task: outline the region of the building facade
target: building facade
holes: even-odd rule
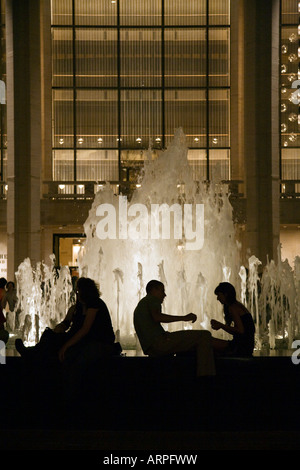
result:
[[[19,264],[28,257],[34,262],[46,260],[54,251],[58,265],[67,264],[76,270],[76,255],[84,236],[83,227],[95,193],[103,185],[109,182],[117,193],[131,195],[138,182],[138,176],[150,146],[153,159],[168,146],[177,127],[182,127],[186,137],[189,161],[196,181],[222,180],[230,193],[238,235],[243,247],[243,257],[254,253],[263,263],[278,256],[278,244],[282,242],[282,254],[291,260],[300,250],[299,181],[299,108],[297,92],[299,53],[299,2],[292,0],[225,0],[153,0],[87,0],[8,0],[1,2],[1,121],[0,242],[7,278],[12,279]]]

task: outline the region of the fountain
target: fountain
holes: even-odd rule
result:
[[[170,147],[156,159],[151,159],[149,152],[140,181],[141,187],[134,192],[130,201],[115,195],[109,186],[97,193],[85,224],[86,242],[79,260],[81,274],[93,278],[100,284],[103,298],[110,308],[116,332],[119,340],[129,346],[135,344],[132,318],[134,309],[138,301],[145,292],[145,284],[152,279],[160,279],[165,285],[167,296],[164,302],[164,311],[174,314],[194,312],[199,316],[194,328],[208,328],[210,317],[219,317],[220,313],[213,291],[216,286],[227,275],[236,285],[239,269],[239,248],[235,238],[235,230],[232,221],[232,208],[222,185],[218,183],[197,183],[193,180],[192,171],[187,159],[187,149],[183,132],[180,128],[176,133]],[[124,220],[123,208],[127,209],[127,226],[133,237],[124,236],[124,224],[117,230],[107,227],[106,236],[99,237],[100,207],[111,209],[116,221]],[[194,209],[189,214],[194,223],[194,229],[186,223],[181,238],[176,236],[176,219],[175,208],[182,215],[189,208]],[[175,211],[166,213],[170,218],[170,230],[167,236],[163,237],[163,211],[172,207]],[[200,245],[203,237],[203,246],[194,248],[191,242],[193,233],[195,245]],[[204,218],[200,208],[204,206]],[[196,243],[196,230],[199,238]],[[176,328],[183,328],[182,323]],[[197,219],[196,208],[199,208]]]
[[[280,261],[277,267],[273,261],[268,262],[262,276],[258,275],[261,263],[255,256],[249,257],[247,269],[241,265],[239,244],[236,239],[231,206],[226,188],[219,180],[209,182],[194,182],[191,167],[188,163],[184,132],[179,128],[169,146],[157,159],[152,159],[150,149],[140,179],[140,187],[135,190],[130,200],[121,195],[115,195],[109,184],[97,193],[84,226],[86,241],[79,257],[80,275],[89,277],[99,283],[102,296],[110,311],[117,338],[125,349],[140,349],[133,327],[133,311],[140,298],[145,295],[145,286],[150,279],[160,279],[165,285],[167,296],[164,302],[163,311],[174,315],[192,312],[197,314],[197,320],[194,325],[172,324],[165,326],[170,330],[186,328],[199,328],[210,329],[210,318],[223,320],[222,309],[214,294],[214,289],[220,281],[228,281],[235,285],[238,296],[249,308],[256,323],[256,348],[261,349],[267,347],[275,348],[279,340],[288,348],[299,333],[300,299],[300,258],[295,259],[295,271],[291,269],[287,262]],[[61,319],[69,305],[72,288],[70,276],[67,268],[61,268],[58,276],[54,269],[54,259],[49,269],[44,264],[33,270],[28,259],[23,262],[16,274],[18,287],[20,319],[22,330],[29,341],[36,340],[44,327]],[[226,337],[226,333],[218,332],[220,337]]]
[[[17,295],[18,301],[15,310],[14,332],[17,336],[21,336],[26,345],[34,345],[39,340],[42,333],[46,327],[53,327],[65,317],[66,313],[72,302],[72,294],[73,288],[69,270],[67,267],[62,267],[58,272],[55,268],[55,255],[50,255],[50,266],[43,262],[37,263],[36,267],[33,267],[29,258],[25,259],[20,265],[16,273]]]

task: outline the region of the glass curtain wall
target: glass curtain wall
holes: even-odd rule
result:
[[[300,50],[299,46],[300,34],[300,2],[296,0],[281,0],[281,101],[280,105],[281,129],[281,178],[283,182],[283,191],[286,195],[300,193],[300,139],[299,135],[300,117],[299,109],[300,101],[300,93],[298,88],[300,81]]]
[[[53,111],[53,180],[71,184],[61,185],[64,191],[80,190],[79,186],[70,183],[89,181],[134,184],[145,157],[145,153],[151,143],[154,157],[168,145],[178,127],[182,127],[189,147],[188,157],[194,171],[195,179],[209,180],[216,174],[226,181],[230,178],[230,165],[229,92],[230,88],[229,65],[230,19],[228,0],[93,0],[52,0]]]

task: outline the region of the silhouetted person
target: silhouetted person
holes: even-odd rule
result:
[[[227,282],[222,282],[215,288],[215,295],[217,295],[217,299],[224,307],[224,312],[225,322],[224,324],[216,320],[211,320],[211,325],[214,330],[218,330],[221,329],[233,336],[233,340],[224,340],[216,338],[213,338],[213,347],[216,352],[223,356],[233,356],[237,357],[248,356],[252,356],[254,348],[255,334],[255,325],[251,314],[243,304],[236,299],[236,292],[234,286]]]
[[[9,331],[13,331],[16,327],[18,323],[18,319],[16,318],[20,312],[14,312],[17,304],[17,295],[15,285],[13,281],[8,281],[5,287],[5,293],[1,300],[1,305],[3,310],[4,308],[6,312],[6,316],[7,326]]]
[[[147,295],[141,299],[134,311],[134,326],[142,348],[145,354],[154,357],[161,357],[167,355],[191,351],[196,351],[197,359],[197,376],[210,376],[215,375],[215,366],[212,345],[212,340],[210,332],[205,330],[186,330],[171,332],[165,331],[161,324],[182,321],[190,321],[195,322],[197,318],[195,314],[191,313],[181,316],[169,315],[162,313],[161,305],[166,295],[165,293],[164,284],[156,280],[152,280],[147,284],[146,289]]]
[[[10,281],[6,283],[5,289],[5,293],[2,299],[1,300],[2,307],[5,309],[8,303],[9,311],[13,312],[16,306],[17,302],[17,297],[16,290],[14,282]]]
[[[81,354],[86,354],[90,357],[108,355],[114,354],[114,345],[115,337],[109,312],[105,303],[100,297],[99,291],[94,281],[88,278],[79,278],[77,282],[77,303],[70,307],[64,320],[53,329],[47,328],[42,335],[40,341],[35,346],[26,348],[20,339],[16,339],[16,349],[23,357],[41,362],[51,359],[63,362],[66,356],[74,357]]]

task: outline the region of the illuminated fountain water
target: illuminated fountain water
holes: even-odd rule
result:
[[[197,314],[197,321],[193,324],[174,324],[165,327],[173,330],[181,328],[201,328],[210,329],[210,318],[222,319],[222,310],[214,294],[214,289],[220,281],[228,281],[235,285],[239,297],[251,310],[257,329],[256,341],[258,350],[267,347],[274,348],[279,339],[288,341],[286,348],[299,333],[300,301],[300,258],[296,259],[294,272],[286,262],[280,261],[277,266],[272,260],[267,264],[262,275],[259,275],[261,262],[254,256],[250,257],[246,267],[241,265],[239,244],[236,239],[235,228],[227,188],[218,181],[207,183],[194,181],[191,167],[188,163],[184,132],[178,129],[169,147],[157,159],[152,159],[150,150],[140,179],[141,187],[135,190],[130,201],[124,197],[116,196],[109,184],[97,193],[84,226],[86,240],[79,258],[80,275],[89,277],[99,283],[103,299],[110,310],[117,337],[124,349],[139,349],[133,326],[133,311],[140,298],[145,295],[145,286],[150,279],[159,279],[165,284],[167,296],[164,302],[163,310],[174,315],[192,312]],[[61,268],[58,278],[54,268],[54,259],[51,259],[52,266],[48,268],[43,264],[33,270],[28,259],[23,262],[17,273],[17,278],[21,329],[28,340],[36,340],[44,327],[60,321],[70,303],[72,285],[68,268]],[[170,234],[164,239],[161,232],[153,231],[159,220],[159,212],[151,209],[163,206],[181,208],[181,215],[187,206],[193,209],[189,219],[182,219],[183,237],[176,237],[176,212],[169,211]],[[203,245],[195,249],[188,249],[193,235],[196,241],[196,231],[203,237]],[[202,225],[195,227],[197,207],[204,207],[204,218],[200,218]],[[192,220],[195,226],[187,225]],[[38,328],[36,320],[38,314]]]
[[[53,254],[50,258],[50,266],[43,262],[38,263],[33,267],[29,258],[25,259],[20,265],[16,274],[17,295],[18,301],[15,310],[15,334],[22,337],[27,345],[33,345],[38,341],[42,333],[46,327],[53,327],[65,317],[66,313],[72,302],[72,293],[73,289],[69,269],[63,266],[58,272],[55,268],[55,257]]]
[[[132,321],[134,309],[138,301],[145,293],[145,285],[151,279],[159,279],[165,284],[167,296],[164,302],[164,310],[175,315],[194,311],[199,317],[193,328],[209,328],[209,318],[219,316],[219,311],[213,291],[217,284],[226,276],[236,284],[239,271],[239,250],[232,221],[232,208],[222,186],[216,183],[209,185],[195,182],[187,158],[187,150],[184,133],[180,129],[176,132],[173,142],[157,159],[148,158],[141,176],[141,187],[135,191],[130,201],[122,201],[127,204],[128,226],[133,223],[136,230],[148,229],[144,238],[129,239],[129,236],[120,239],[121,228],[115,239],[99,239],[99,208],[106,204],[113,208],[118,232],[118,221],[124,219],[124,210],[121,215],[120,198],[115,196],[111,188],[107,187],[97,193],[84,227],[86,235],[86,243],[80,258],[80,270],[82,275],[93,278],[100,284],[103,298],[111,310],[114,325],[121,342],[135,345],[135,340]],[[192,236],[183,231],[183,239],[175,239],[175,228],[167,239],[162,239],[162,230],[155,240],[151,224],[157,215],[153,210],[154,204],[159,205],[165,204],[169,209],[175,203],[182,208],[182,215],[187,205],[192,205],[194,212],[194,223],[196,219],[196,206],[204,205],[204,218],[197,230],[202,232],[204,243],[201,249],[187,249]],[[174,228],[174,218],[170,225]],[[182,323],[176,328],[183,328]]]
[[[272,260],[268,262],[264,269],[261,280],[261,291],[259,295],[259,302],[258,308],[260,313],[261,333],[258,343],[258,348],[262,347],[263,340],[268,342],[269,347],[273,350],[276,346],[276,340],[279,344],[279,347],[291,349],[294,338],[299,338],[300,332],[300,256],[295,257],[293,270],[287,260],[283,261],[281,259],[280,247],[278,250],[278,266]],[[262,337],[268,333],[267,339]]]

